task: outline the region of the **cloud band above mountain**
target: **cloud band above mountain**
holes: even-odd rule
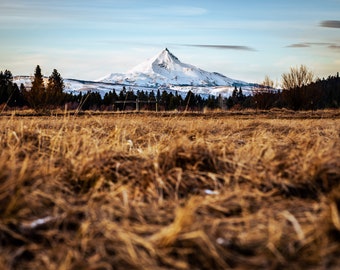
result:
[[[310,45],[306,43],[295,43],[297,44],[292,44],[285,47],[289,48],[306,48],[310,47]]]
[[[322,21],[320,24],[321,27],[334,28],[340,28],[340,21],[338,20],[324,20],[326,21]]]
[[[183,44],[182,46],[192,47],[209,48],[214,49],[231,50],[252,51],[257,51],[253,48],[248,46],[232,45],[218,45],[194,44]]]
[[[332,43],[314,42],[305,42],[301,43],[298,43],[287,45],[286,48],[309,48],[315,46],[322,46],[331,49],[339,49],[340,47],[340,45],[339,45]]]

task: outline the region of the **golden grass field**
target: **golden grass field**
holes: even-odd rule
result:
[[[0,116],[0,269],[234,269],[340,269],[340,111],[295,112],[274,110],[266,112],[247,111],[224,113],[158,113],[99,114],[36,116],[12,114]]]

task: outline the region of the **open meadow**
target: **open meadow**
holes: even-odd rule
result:
[[[211,113],[120,113],[41,116],[10,114],[0,116],[0,269],[245,269],[340,269],[340,110],[298,112],[273,110],[265,112],[248,111]]]

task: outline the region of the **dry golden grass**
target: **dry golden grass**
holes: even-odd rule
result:
[[[46,117],[0,116],[0,269],[258,269],[338,269],[340,265],[340,126],[339,111],[335,111],[293,114],[289,111],[273,111],[257,114],[246,112],[194,114],[124,114],[68,116],[59,115]]]

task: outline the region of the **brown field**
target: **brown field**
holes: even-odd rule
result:
[[[0,269],[229,269],[340,269],[340,111],[297,112],[273,110],[266,112],[175,113],[85,114],[76,116],[59,114],[39,117],[16,113],[0,116]]]

